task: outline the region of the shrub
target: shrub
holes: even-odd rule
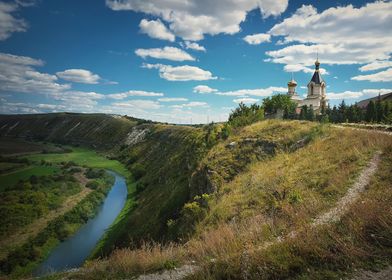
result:
[[[145,167],[141,164],[139,163],[137,163],[133,165],[131,171],[132,174],[136,181],[137,180],[138,180],[146,174],[146,170]]]

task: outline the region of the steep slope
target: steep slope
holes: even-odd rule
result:
[[[341,279],[359,268],[368,268],[390,264],[392,259],[391,245],[392,223],[391,208],[392,196],[391,187],[392,141],[390,136],[372,132],[326,127],[315,126],[302,135],[311,136],[307,145],[294,149],[276,149],[273,155],[249,163],[228,181],[223,173],[215,191],[209,195],[195,198],[185,205],[181,214],[194,220],[195,230],[188,241],[182,244],[146,244],[139,249],[117,249],[107,259],[91,262],[79,272],[60,276],[72,279],[89,275],[89,279],[110,278],[125,278],[167,268],[180,267],[178,275],[184,272],[191,279]],[[246,135],[247,129],[252,128],[253,135],[263,131],[258,137],[283,142],[294,134],[290,127],[302,124],[294,122],[262,122],[246,128],[229,138],[223,146],[217,145],[211,149],[200,163],[200,167],[207,165],[209,170],[237,170],[217,159],[225,155],[231,158],[226,152],[219,153],[227,146],[230,150],[233,142],[242,142],[241,134]],[[322,217],[337,212],[333,209],[340,209],[338,219],[332,217],[326,221]],[[352,196],[352,191],[358,188],[359,184],[363,193]],[[156,274],[151,274],[152,279],[165,279]],[[366,174],[366,187],[360,182]],[[346,201],[350,196],[350,202],[341,207],[342,201]],[[272,132],[268,137],[268,127],[275,127]],[[315,124],[303,123],[305,127]],[[289,133],[279,132],[280,128]],[[323,223],[317,222],[321,216]],[[232,157],[238,161],[242,158]],[[188,272],[181,271],[185,267]],[[146,276],[142,279],[151,279]]]
[[[6,115],[0,116],[0,137],[10,137],[23,138],[28,140],[49,141],[60,143],[78,145],[83,145],[103,149],[109,149],[123,141],[130,129],[137,124],[137,121],[122,117],[100,114],[84,114],[62,113],[56,113],[52,114],[32,115]]]

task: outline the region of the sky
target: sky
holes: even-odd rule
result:
[[[125,115],[169,123],[205,123],[209,121],[224,121],[240,101],[248,104],[261,103],[264,98],[276,94],[287,93],[287,83],[293,75],[298,84],[297,91],[300,96],[307,95],[306,87],[312,76],[317,55],[321,64],[322,76],[327,85],[327,97],[331,106],[341,103],[343,99],[349,104],[392,91],[392,1],[345,1],[237,0],[56,0],[0,0],[0,114],[16,114],[62,112],[104,113]]]

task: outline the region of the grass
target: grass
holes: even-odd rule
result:
[[[24,167],[23,167],[12,172],[6,174],[0,175],[0,191],[6,187],[11,186],[17,183],[18,181],[23,180],[29,179],[32,175],[38,176],[51,175],[59,171],[59,168],[56,166],[50,166],[34,165],[35,164]]]
[[[202,269],[200,273],[193,276],[192,279],[337,279],[355,267],[368,267],[380,262],[385,264],[392,261],[392,255],[390,250],[392,230],[391,217],[392,194],[388,188],[391,184],[392,142],[389,136],[368,132],[326,128],[325,132],[316,137],[306,146],[293,152],[279,151],[275,157],[252,163],[247,170],[236,176],[233,181],[223,184],[221,192],[215,194],[209,202],[209,211],[207,216],[198,223],[196,233],[186,244],[153,244],[134,249],[117,249],[109,258],[88,262],[88,276],[82,271],[70,277],[86,277],[90,279],[126,277],[165,268],[168,263],[178,265],[195,261]],[[381,167],[372,181],[368,191],[343,217],[341,223],[323,226],[318,229],[309,230],[308,226],[313,218],[331,208],[353,183],[357,176],[376,150],[384,151]],[[299,232],[298,236],[268,247],[263,246],[287,234],[293,230]]]
[[[27,156],[26,158],[32,161],[39,161],[44,160],[53,163],[57,163],[71,161],[75,162],[78,165],[85,166],[93,168],[99,168],[108,169],[116,172],[126,177],[130,176],[129,172],[119,161],[107,159],[107,158],[90,149],[80,147],[76,148],[72,147],[72,152],[68,153],[63,153],[57,154],[53,153],[49,154],[36,154]]]

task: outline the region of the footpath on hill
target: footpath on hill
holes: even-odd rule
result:
[[[337,205],[327,212],[321,215],[314,220],[311,226],[316,227],[338,221],[347,211],[352,204],[353,204],[369,183],[372,176],[373,176],[377,169],[380,159],[381,152],[377,151],[368,164],[362,171],[353,185],[341,199],[335,204]],[[200,269],[198,266],[190,265],[185,265],[174,270],[157,273],[142,275],[137,278],[139,280],[180,280],[196,272]],[[267,248],[272,245],[283,241],[288,238],[294,238],[297,234],[297,232],[291,232],[285,237],[278,238],[274,241],[268,242],[258,248],[258,250]],[[384,277],[385,278],[355,278],[352,280],[377,279],[388,279]],[[385,273],[390,273],[386,275],[392,275],[392,270],[391,268]],[[366,272],[367,274],[371,275],[371,272]],[[248,254],[245,251],[243,255]]]

